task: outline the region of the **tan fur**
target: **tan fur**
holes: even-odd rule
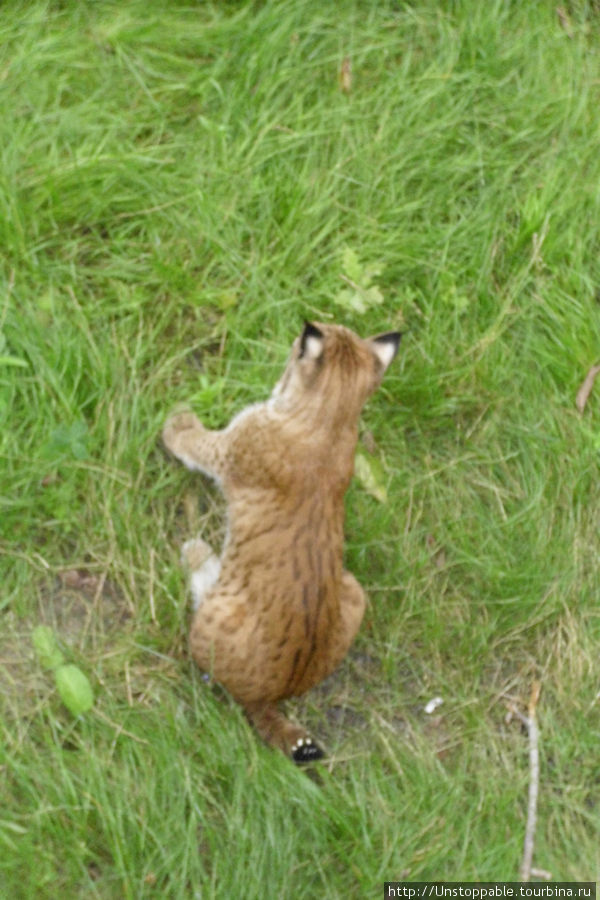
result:
[[[198,606],[191,626],[190,641],[194,660],[230,691],[267,742],[290,754],[307,736],[305,730],[289,722],[275,707],[278,700],[302,694],[332,672],[346,654],[364,616],[365,596],[361,586],[342,565],[344,496],[352,475],[360,411],[396,352],[400,336],[395,333],[364,341],[343,326],[307,325],[302,336],[295,341],[287,367],[268,401],[246,408],[222,431],[208,431],[192,413],[179,413],[168,419],[163,432],[164,445],[189,468],[203,471],[218,480],[227,499],[229,527],[219,566],[210,548],[202,540],[188,542],[184,549]]]

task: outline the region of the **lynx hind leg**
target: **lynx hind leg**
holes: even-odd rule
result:
[[[336,634],[336,638],[332,647],[327,674],[332,673],[346,656],[361,624],[366,607],[366,596],[362,587],[353,575],[349,571],[344,571],[342,577],[342,588],[340,598],[340,615],[341,619]]]
[[[274,703],[244,703],[247,716],[259,734],[267,744],[282,751],[298,764],[308,763],[323,758],[324,752],[312,739],[302,727],[293,724],[280,712]]]
[[[182,561],[190,574],[190,586],[192,597],[193,610],[197,610],[207,593],[216,583],[219,577],[221,569],[220,561],[209,544],[199,537],[188,541],[182,546]]]
[[[293,686],[293,696],[300,696],[333,673],[346,656],[362,622],[366,606],[366,596],[361,586],[351,573],[344,571],[342,577],[340,596],[340,616],[335,628],[331,635],[331,640],[327,653],[321,655],[316,665],[307,668],[301,681]]]

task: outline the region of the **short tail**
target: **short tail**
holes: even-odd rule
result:
[[[244,705],[247,716],[265,742],[269,745],[282,751],[297,763],[305,763],[317,760],[324,756],[323,752],[302,727],[293,724],[282,714],[274,703],[249,703]]]

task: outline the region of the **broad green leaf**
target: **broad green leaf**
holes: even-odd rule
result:
[[[343,249],[342,262],[342,268],[345,275],[350,279],[356,283],[360,283],[363,278],[363,268],[355,251],[348,247]]]
[[[40,625],[35,628],[32,633],[32,642],[37,656],[40,663],[44,668],[55,669],[63,663],[64,657],[57,644],[54,632],[49,626]]]
[[[341,291],[335,299],[336,303],[348,310],[360,314],[364,314],[370,308],[383,302],[383,296],[378,288],[374,286],[365,290],[358,285],[356,289],[348,288]]]
[[[365,308],[360,295],[357,291],[350,289],[342,289],[334,299],[337,304],[347,310],[357,312],[361,314],[365,312]]]
[[[79,667],[72,664],[58,666],[55,672],[56,685],[62,701],[73,715],[78,715],[89,710],[94,703],[93,691],[89,680]]]
[[[387,491],[385,485],[385,475],[382,464],[375,457],[366,455],[361,451],[357,451],[355,458],[355,476],[366,491],[381,503],[387,503]]]
[[[364,301],[368,306],[372,306],[379,305],[383,302],[384,298],[381,292],[378,287],[372,286],[367,289],[362,291]]]

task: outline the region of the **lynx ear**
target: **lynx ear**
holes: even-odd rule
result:
[[[300,352],[299,357],[304,359],[304,357],[315,360],[319,358],[323,352],[323,342],[324,338],[323,334],[316,326],[309,322],[306,322],[300,341]]]
[[[391,332],[374,337],[370,341],[373,351],[385,370],[393,360],[398,350],[402,335],[400,332]]]

